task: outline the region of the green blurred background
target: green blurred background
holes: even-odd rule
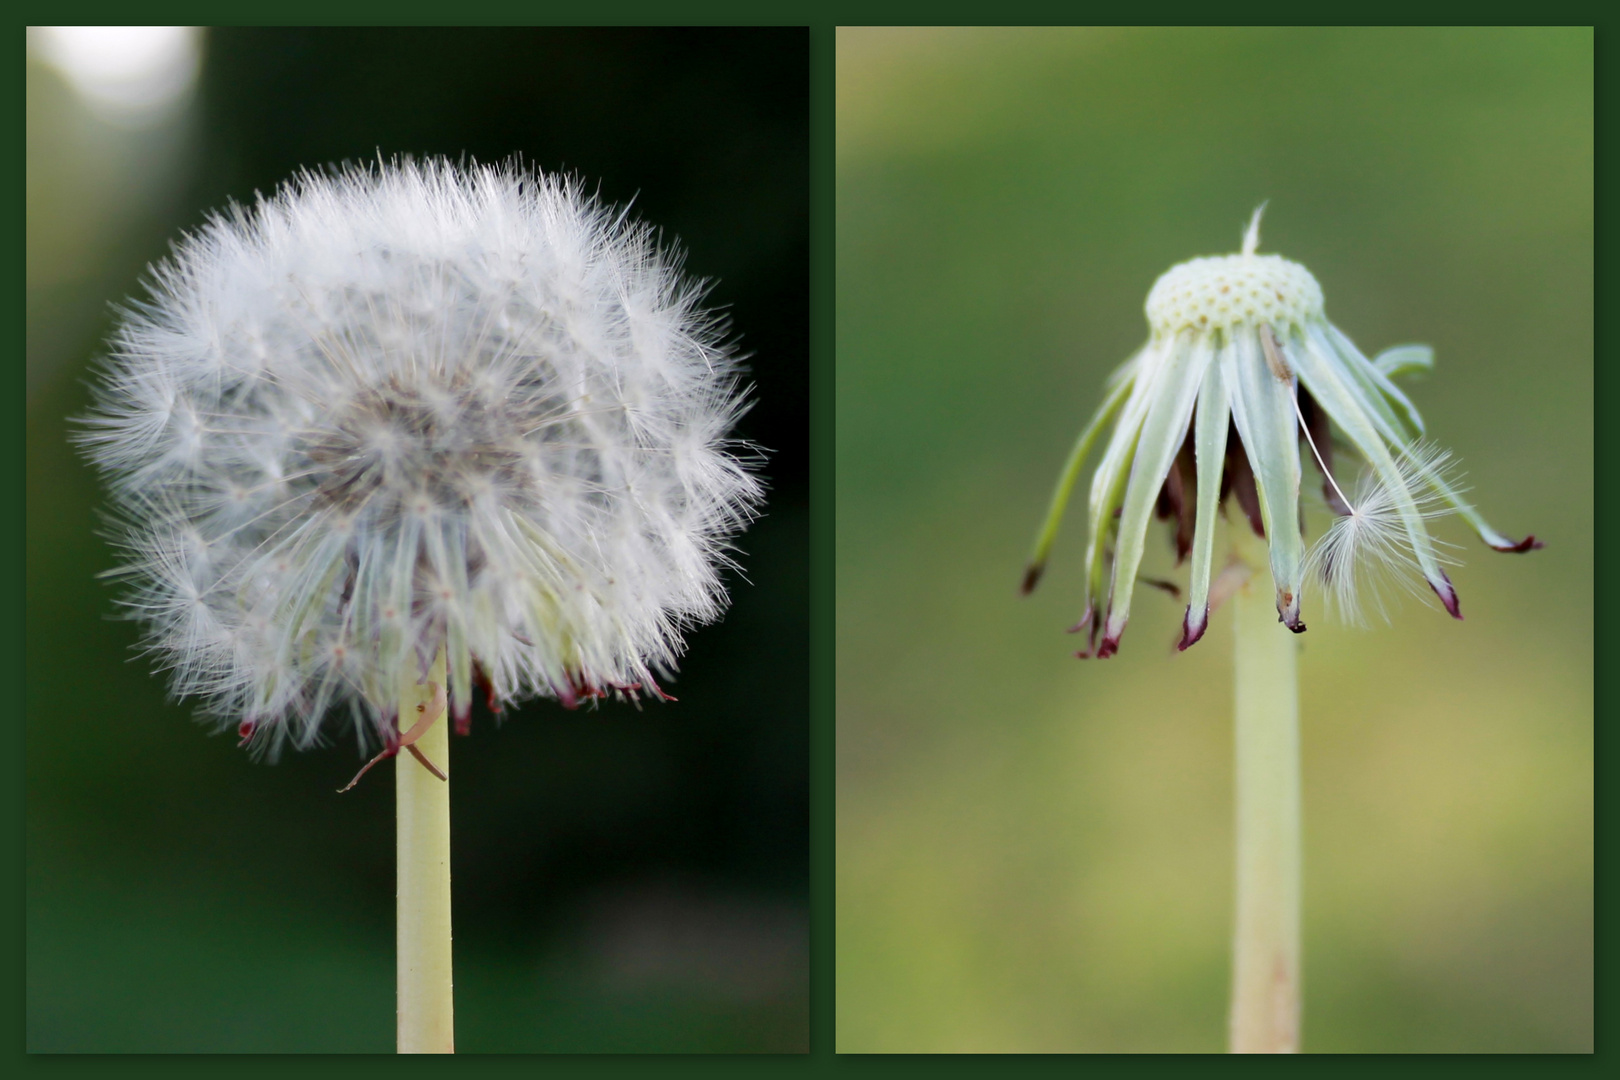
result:
[[[96,532],[97,480],[69,448],[67,417],[86,408],[88,367],[111,323],[110,305],[136,292],[141,269],[210,209],[269,190],[299,167],[405,153],[500,161],[516,154],[545,169],[575,171],[685,245],[692,273],[717,279],[710,302],[729,309],[759,389],[741,433],[770,448],[767,514],[740,540],[747,580],[732,580],[734,606],[724,622],[693,634],[671,704],[568,712],[546,701],[509,714],[503,726],[475,711],[473,736],[456,741],[453,804],[458,1049],[464,1052],[599,1051],[803,1051],[807,1043],[807,35],[805,31],[235,30],[198,34],[165,54],[169,75],[129,72],[130,43],[85,57],[31,32],[27,76],[27,1041],[30,1051],[390,1051],[393,1046],[393,782],[386,772],[341,798],[333,793],[358,767],[352,742],[256,765],[227,738],[209,738],[132,652],[137,627],[112,619],[113,591],[95,578],[114,558]]]
[[[1016,586],[1053,480],[1110,371],[1147,338],[1142,303],[1157,274],[1190,257],[1236,251],[1248,213],[1269,198],[1261,249],[1302,261],[1324,286],[1329,317],[1368,353],[1409,340],[1435,346],[1437,371],[1410,390],[1438,440],[1458,453],[1483,512],[1500,530],[1547,540],[1533,556],[1491,554],[1457,521],[1441,526],[1467,560],[1454,574],[1466,622],[1412,600],[1373,631],[1337,629],[1309,599],[1301,660],[1306,848],[1304,1048],[1313,1051],[1591,1051],[1593,1046],[1592,660],[1593,38],[1591,30],[843,30],[837,38],[837,482],[838,600],[837,1040],[840,1051],[1219,1051],[1224,1045],[1232,882],[1230,628],[1219,614],[1202,645],[1176,656],[1182,606],[1149,590],[1116,660],[1077,662],[1063,630],[1079,613],[1084,517],[1073,510],[1040,591],[1020,601]],[[1169,571],[1170,542],[1156,533],[1149,570]]]

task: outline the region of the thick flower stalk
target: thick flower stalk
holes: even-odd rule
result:
[[[1085,600],[1078,628],[1090,626],[1092,647],[1080,655],[1113,656],[1126,628],[1149,523],[1154,516],[1173,519],[1177,563],[1191,556],[1189,597],[1179,648],[1186,649],[1203,637],[1210,615],[1217,511],[1233,495],[1256,535],[1267,538],[1279,620],[1296,633],[1306,629],[1300,613],[1308,564],[1300,502],[1302,457],[1311,456],[1324,477],[1324,496],[1335,513],[1354,519],[1356,512],[1333,477],[1335,433],[1362,459],[1375,479],[1380,528],[1340,529],[1336,549],[1317,561],[1323,577],[1353,573],[1369,545],[1343,542],[1348,534],[1374,542],[1383,562],[1409,561],[1454,617],[1461,618],[1458,600],[1425,521],[1436,506],[1458,513],[1496,550],[1522,552],[1541,545],[1532,537],[1517,542],[1493,530],[1467,501],[1422,439],[1424,421],[1392,376],[1432,365],[1432,353],[1424,346],[1400,346],[1369,360],[1324,314],[1322,289],[1305,267],[1275,255],[1258,255],[1258,210],[1238,255],[1198,258],[1172,268],[1156,281],[1146,302],[1149,342],[1109,378],[1107,397],[1077,443],[1064,470],[1023,581],[1026,594],[1040,578],[1071,489],[1105,424],[1119,417],[1090,487]]]
[[[576,182],[527,170],[410,162],[299,176],[271,198],[215,216],[153,270],[149,298],[125,311],[82,443],[109,480],[132,593],[128,603],[179,694],[200,696],[207,712],[260,752],[312,745],[333,720],[351,722],[363,746],[399,747],[398,686],[423,681],[440,648],[447,655],[448,708],[464,733],[476,687],[494,708],[530,696],[554,697],[569,707],[600,696],[660,695],[655,677],[673,669],[685,629],[720,615],[728,539],[748,522],[762,494],[746,450],[727,435],[745,405],[723,320],[699,307],[703,291],[647,226],[583,193]]]

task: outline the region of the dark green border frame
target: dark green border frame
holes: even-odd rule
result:
[[[811,1053],[779,1056],[470,1056],[454,1058],[311,1057],[289,1062],[270,1056],[53,1056],[24,1054],[23,891],[21,887],[23,794],[22,724],[15,721],[4,776],[10,789],[1,804],[0,859],[13,883],[2,895],[15,929],[0,949],[8,1045],[0,1060],[32,1075],[82,1075],[130,1072],[157,1075],[336,1075],[437,1072],[486,1075],[540,1072],[548,1076],[923,1075],[1057,1074],[1125,1071],[1141,1075],[1239,1070],[1273,1074],[1298,1068],[1347,1075],[1374,1069],[1392,1075],[1439,1072],[1455,1075],[1592,1072],[1601,1068],[1610,1016],[1603,984],[1614,948],[1606,934],[1598,936],[1598,1053],[1568,1058],[1463,1057],[1395,1058],[1374,1062],[1328,1056],[1262,1063],[1215,1057],[1191,1059],[1039,1056],[839,1056],[834,1053],[834,515],[834,112],[835,24],[880,24],[1120,22],[1076,5],[1044,3],[997,6],[958,3],[800,4],[773,6],[716,0],[669,5],[634,0],[554,13],[530,2],[486,3],[451,20],[444,9],[416,8],[416,25],[531,22],[541,15],[554,25],[702,24],[809,25],[811,209],[811,652]],[[1559,9],[1498,8],[1480,14],[1495,22],[1596,23],[1598,208],[1596,237],[1600,307],[1607,294],[1602,268],[1616,233],[1605,210],[1616,90],[1609,81],[1606,32],[1594,4]],[[24,163],[20,152],[3,173],[4,193],[13,210],[7,219],[5,283],[13,330],[9,377],[14,388],[23,381]],[[0,555],[11,569],[0,627],[0,674],[15,688],[25,676],[23,625],[24,519],[15,511],[0,529]],[[311,23],[390,22],[407,13],[401,5],[373,8],[298,3],[234,8],[230,22]],[[118,20],[212,22],[217,4],[183,4],[136,12],[97,3],[40,11],[40,21]],[[19,391],[3,397],[8,436],[0,460],[0,505],[23,506],[24,399]],[[5,114],[12,147],[24,145],[22,41],[18,34]],[[1357,22],[1387,16],[1420,23],[1427,12],[1404,4],[1354,8]],[[1596,369],[1594,407],[1616,403],[1615,382],[1600,363]],[[1266,13],[1298,20],[1300,9],[1277,6],[1275,12],[1249,9],[1239,21],[1263,21]],[[1596,451],[1601,463],[1614,457],[1616,442],[1598,425]],[[1602,607],[1614,589],[1600,560],[1594,585]],[[1595,884],[1600,900],[1607,894],[1607,859],[1600,848]],[[1598,792],[1599,844],[1613,834],[1601,824],[1611,804]],[[1610,742],[1598,741],[1599,770],[1609,772]],[[1132,14],[1160,22],[1169,12],[1158,6]],[[1188,7],[1189,22],[1205,21],[1212,12]],[[1602,325],[1596,337],[1598,356],[1606,355]],[[1431,13],[1437,22],[1454,11],[1435,6]],[[1315,9],[1307,21],[1318,22],[1331,13]],[[1609,709],[1600,683],[1597,711]]]

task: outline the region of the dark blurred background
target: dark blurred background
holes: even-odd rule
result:
[[[298,168],[405,154],[526,163],[576,173],[683,245],[691,273],[716,280],[709,303],[729,311],[749,360],[758,400],[739,433],[769,448],[767,515],[746,532],[726,620],[692,634],[671,704],[570,711],[542,701],[495,720],[476,712],[472,737],[454,740],[453,821],[458,1051],[803,1051],[807,1041],[807,33],[803,30],[231,30],[102,39],[31,30],[27,74],[27,1043],[32,1052],[387,1052],[393,1049],[393,782],[386,772],[337,797],[358,762],[348,743],[256,765],[227,738],[209,738],[133,650],[138,628],[113,618],[113,590],[95,578],[114,558],[97,533],[98,483],[68,445],[68,418],[86,408],[88,367],[111,324],[110,304],[137,293],[141,270],[211,209],[272,189]]]
[[[1368,354],[1408,341],[1435,346],[1433,375],[1407,385],[1435,440],[1455,452],[1480,510],[1498,529],[1547,541],[1532,555],[1492,554],[1456,519],[1439,524],[1466,564],[1453,570],[1465,623],[1413,599],[1397,605],[1392,625],[1357,632],[1334,624],[1308,592],[1301,656],[1305,855],[1304,1049],[1317,1052],[1590,1052],[1593,1047],[1593,32],[1589,29],[1136,29],[842,28],[837,39],[837,1038],[840,1051],[1216,1051],[1224,1048],[1233,865],[1231,640],[1225,611],[1196,648],[1174,655],[1183,608],[1156,592],[1140,593],[1120,656],[1106,662],[1073,660],[1085,538],[1083,480],[1038,593],[1019,599],[1019,576],[1065,454],[1101,399],[1104,377],[1147,340],[1143,301],[1159,273],[1194,256],[1234,253],[1254,206],[1269,198],[1259,249],[1303,262],[1324,288],[1327,316]],[[1155,527],[1144,573],[1173,577],[1170,540]]]

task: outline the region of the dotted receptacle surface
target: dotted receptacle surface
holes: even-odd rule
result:
[[[1214,329],[1269,324],[1280,331],[1323,317],[1323,296],[1317,281],[1303,266],[1274,255],[1239,255],[1198,258],[1175,266],[1161,276],[1150,291],[1145,308],[1153,336],[1172,335],[1186,328],[1200,333]]]

